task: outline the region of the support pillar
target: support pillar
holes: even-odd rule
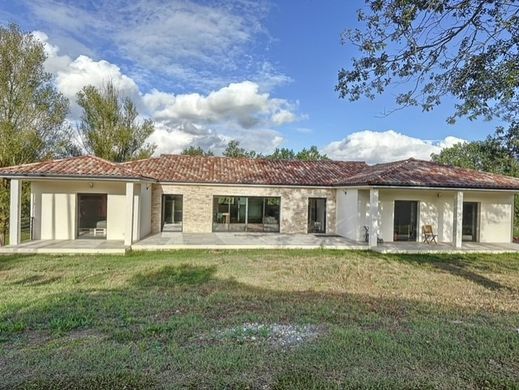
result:
[[[376,247],[378,243],[377,242],[379,231],[379,189],[370,189],[370,204],[369,227],[369,247]]]
[[[134,183],[129,181],[126,185],[126,222],[125,237],[124,242],[125,246],[131,246],[133,242],[133,230],[134,222],[133,218],[134,212]]]
[[[453,221],[453,243],[456,248],[462,248],[462,233],[463,211],[463,201],[464,195],[462,191],[455,192],[454,204]]]
[[[21,242],[21,203],[22,185],[22,181],[18,179],[12,179],[10,183],[10,208],[9,231],[9,245],[19,245]]]

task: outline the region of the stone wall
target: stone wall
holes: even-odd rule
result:
[[[317,188],[236,186],[192,185],[164,184],[154,184],[152,195],[152,233],[157,233],[161,231],[162,194],[170,194],[183,195],[183,231],[190,233],[207,233],[212,231],[213,201],[213,196],[265,196],[281,198],[280,215],[281,222],[280,229],[281,233],[307,233],[308,207],[308,197],[327,198],[327,222],[326,233],[335,234],[336,206],[336,193],[335,189]]]

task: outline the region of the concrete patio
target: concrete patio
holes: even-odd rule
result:
[[[25,242],[15,246],[0,247],[0,254],[125,254],[128,250],[143,251],[190,249],[311,249],[372,250],[380,253],[429,254],[449,253],[453,254],[472,253],[508,253],[519,252],[519,244],[507,243],[486,243],[464,242],[461,248],[455,248],[452,243],[427,244],[419,242],[387,242],[370,249],[365,242],[356,242],[340,236],[328,235],[264,233],[194,233],[164,232],[146,238],[130,246],[125,246],[123,241],[86,239],[68,240],[39,240]]]
[[[15,246],[10,246],[0,247],[0,254],[12,254],[16,253],[25,254],[125,254],[128,250],[123,241],[109,240],[81,239],[75,240],[43,240],[27,241]]]
[[[334,249],[347,249],[368,250],[367,243],[356,242],[340,236],[305,234],[256,233],[231,233],[227,232],[217,233],[186,233],[164,232],[146,238],[132,245],[132,250],[157,250],[180,249],[315,249],[319,248]]]

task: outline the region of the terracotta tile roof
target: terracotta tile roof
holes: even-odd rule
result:
[[[57,160],[52,160],[10,167],[0,168],[0,175],[5,177],[14,176],[47,177],[77,177],[75,176],[99,178],[136,179],[141,179],[146,178],[141,175],[137,174],[123,165],[111,162],[95,156],[81,156]]]
[[[163,155],[159,157],[119,164],[110,162],[94,156],[85,156],[28,164],[12,167],[0,168],[0,177],[22,176],[33,177],[72,177],[157,180],[161,182],[272,185],[318,186],[398,186],[462,188],[478,188],[519,190],[519,178],[510,177],[438,164],[428,161],[412,159],[370,166],[363,162],[325,161],[316,161],[276,160],[172,155]]]
[[[430,161],[419,160],[411,158],[407,160],[368,166],[360,172],[347,178],[340,179],[334,184],[341,185],[400,186],[437,187],[454,188],[473,188],[502,189],[512,189],[519,190],[519,178],[512,177],[456,167],[438,164]]]
[[[123,164],[140,174],[153,177],[162,182],[181,182],[204,183],[239,184],[288,185],[315,186],[329,186],[341,178],[352,176],[368,166],[364,162],[324,161],[307,161],[256,159],[170,155],[162,155],[160,157],[130,162]]]

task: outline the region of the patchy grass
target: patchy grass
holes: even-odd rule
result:
[[[417,388],[517,388],[519,374],[519,255],[384,255],[367,252],[335,251],[192,251],[136,253],[123,257],[99,256],[0,256],[0,388],[155,388],[202,387],[263,388],[282,389],[305,388]],[[295,337],[297,341],[286,348],[278,346],[283,337]]]

